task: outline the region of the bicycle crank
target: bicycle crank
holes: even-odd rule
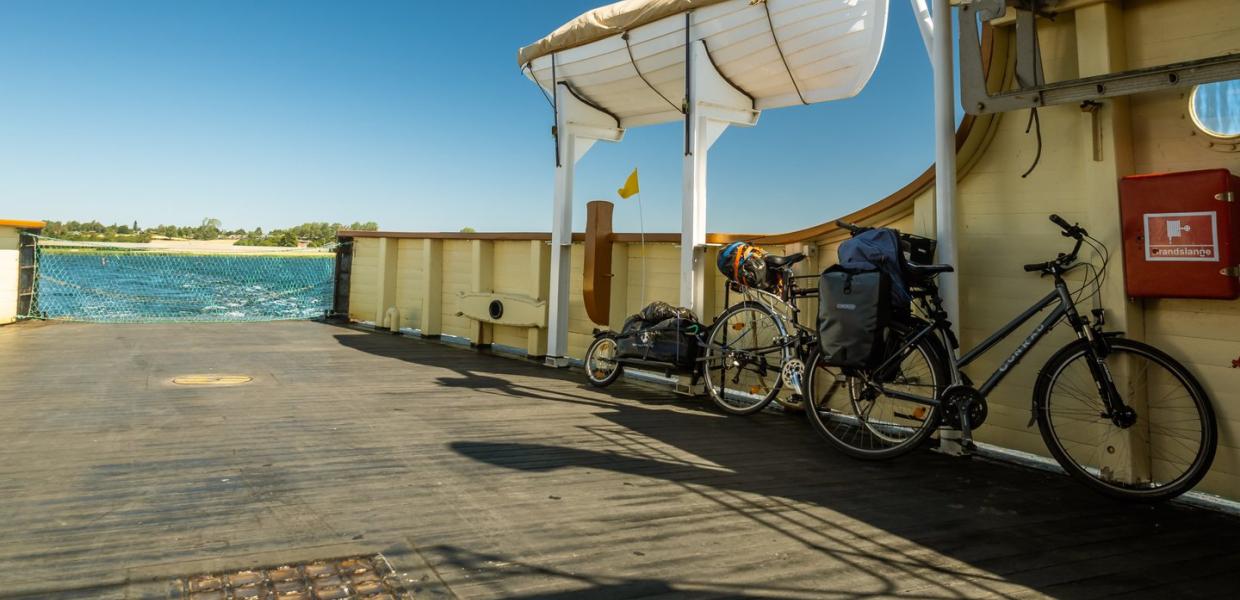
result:
[[[805,396],[801,383],[804,379],[805,369],[805,364],[798,358],[793,358],[784,363],[781,372],[781,376],[785,386],[789,388],[797,395]]]
[[[984,423],[988,415],[988,408],[986,400],[979,391],[968,385],[955,385],[944,390],[941,396],[941,403],[944,425],[954,429],[959,429],[962,424],[962,406],[967,412],[970,429],[975,429]]]

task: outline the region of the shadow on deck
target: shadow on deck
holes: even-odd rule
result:
[[[586,386],[582,375],[412,339],[311,323],[274,323],[258,325],[99,326],[58,324],[0,328],[0,395],[0,435],[9,440],[0,480],[0,597],[32,593],[122,598],[149,584],[202,570],[359,552],[384,552],[421,595],[472,598],[800,597],[819,598],[1232,597],[1239,591],[1240,519],[1172,504],[1155,507],[1115,504],[1060,476],[1007,465],[921,453],[891,463],[863,463],[841,456],[816,439],[802,419],[776,414],[727,418],[696,400],[623,384],[602,392]],[[256,377],[250,386],[188,389],[166,383],[175,374],[240,373]]]

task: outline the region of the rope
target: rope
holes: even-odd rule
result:
[[[715,61],[705,38],[701,38],[701,42],[706,55],[716,73],[735,90],[743,95],[750,100],[751,108],[755,107],[755,100],[754,96],[734,82],[731,78],[724,74]]]
[[[644,217],[640,190],[637,195],[637,201],[639,209],[639,226],[642,255],[641,305],[645,307],[646,297],[646,285],[647,273],[646,250],[646,245],[644,231]]]
[[[621,36],[625,43],[630,62],[639,78],[653,91],[661,98],[671,106],[679,113],[684,114],[683,108],[676,105],[654,86],[645,76],[637,65],[632,51],[629,39],[629,33],[626,32]]]
[[[799,98],[803,105],[809,104],[805,99],[794,76],[787,60],[775,31],[771,15],[768,1],[764,0],[759,0],[764,8],[773,41],[776,48]]]

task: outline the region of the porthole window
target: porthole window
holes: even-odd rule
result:
[[[1240,79],[1199,85],[1195,87],[1189,99],[1190,113],[1196,127],[1211,137],[1231,140],[1240,138]]]

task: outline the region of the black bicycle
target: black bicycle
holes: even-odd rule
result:
[[[1076,240],[1072,251],[1047,262],[1025,265],[1024,270],[1053,278],[1054,290],[958,359],[958,345],[935,285],[936,275],[953,271],[951,265],[906,264],[905,274],[915,298],[914,311],[900,317],[889,330],[884,357],[874,368],[843,371],[824,366],[818,356],[812,357],[806,385],[813,397],[808,415],[815,429],[835,447],[856,458],[889,459],[914,449],[942,426],[959,433],[959,442],[966,451],[973,449],[972,432],[987,420],[987,396],[1038,342],[1065,320],[1078,337],[1054,354],[1038,373],[1033,392],[1033,417],[1050,452],[1069,474],[1097,490],[1115,497],[1151,501],[1168,499],[1191,489],[1208,471],[1218,443],[1214,411],[1201,385],[1183,365],[1155,347],[1104,330],[1104,311],[1099,305],[1089,318],[1078,313],[1076,302],[1099,295],[1109,257],[1107,249],[1083,228],[1052,214],[1050,220],[1063,229],[1063,236]],[[1054,308],[978,388],[961,371],[1040,312]],[[1102,260],[1101,268],[1077,260],[1083,244],[1089,245]],[[1085,275],[1078,289],[1072,290],[1063,276],[1085,266]],[[855,235],[867,228],[840,223]]]
[[[818,276],[796,276],[791,267],[807,258],[802,252],[785,256],[767,255],[763,257],[769,277],[767,290],[729,281],[725,290],[724,305],[729,307],[713,323],[707,335],[702,369],[706,390],[716,405],[729,413],[747,415],[760,411],[776,399],[787,409],[800,410],[805,366],[816,344],[816,331],[800,322],[799,300],[818,297],[817,286],[801,288],[797,281],[810,279],[817,280]],[[779,397],[780,392],[786,386],[792,390],[790,397]],[[744,300],[732,305],[732,294],[740,294]]]

